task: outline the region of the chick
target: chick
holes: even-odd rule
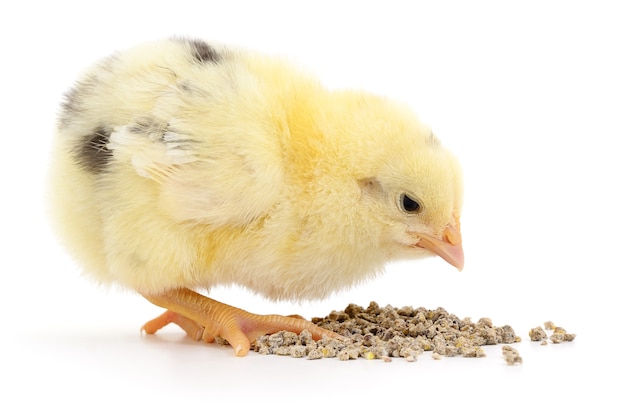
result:
[[[438,255],[460,270],[464,263],[460,229],[462,182],[458,162],[406,106],[365,92],[326,89],[312,76],[281,59],[182,37],[145,44],[102,60],[89,70],[66,96],[58,122],[50,180],[53,221],[62,240],[87,273],[99,282],[114,283],[134,290],[167,312],[142,326],[150,334],[171,322],[179,324],[191,337],[209,342],[219,336],[229,342],[239,357],[248,354],[250,341],[263,334],[284,330],[299,332],[306,328],[317,338],[336,335],[300,318],[255,314],[212,300],[196,291],[220,285],[238,284],[275,300],[319,299],[380,273],[388,261]]]

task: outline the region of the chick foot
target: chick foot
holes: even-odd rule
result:
[[[173,322],[186,332],[188,336],[197,341],[203,338],[204,331],[204,327],[192,320],[169,310],[168,310],[159,316],[149,321],[142,326],[141,331],[145,332],[148,334],[154,334],[160,329]]]
[[[141,329],[149,334],[153,334],[160,329],[170,323],[174,323],[181,327],[192,339],[213,342],[217,336],[228,341],[234,349],[237,356],[244,356],[249,352],[251,342],[262,335],[274,333],[283,330],[298,333],[306,329],[311,333],[314,339],[320,339],[324,336],[340,339],[344,338],[331,331],[323,329],[308,321],[298,317],[288,317],[277,315],[260,315],[251,313],[208,298],[188,289],[178,289],[157,295],[143,294],[145,298],[156,305],[168,309],[162,315],[146,323]]]

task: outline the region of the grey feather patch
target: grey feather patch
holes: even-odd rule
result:
[[[76,160],[83,168],[94,174],[102,173],[112,157],[112,152],[106,147],[111,135],[111,131],[103,126],[98,126],[92,133],[87,135],[81,140],[81,144],[77,146],[75,153]]]
[[[133,124],[128,127],[128,129],[131,133],[139,135],[146,135],[149,139],[154,140],[160,139],[165,132],[168,125],[165,123],[160,122],[150,117],[138,117]]]
[[[79,91],[77,88],[73,88],[64,95],[64,100],[61,107],[62,107],[63,115],[66,116],[71,116],[76,113],[80,111],[80,108],[79,108],[81,96]]]
[[[82,84],[70,89],[64,96],[64,100],[61,105],[61,112],[59,116],[59,125],[61,129],[71,125],[74,120],[84,112],[82,105],[85,94],[86,85]]]
[[[221,59],[221,55],[212,47],[207,43],[203,41],[199,40],[187,40],[191,50],[192,56],[194,60],[200,63],[218,63]]]
[[[429,136],[428,141],[430,145],[438,147],[440,146],[440,142],[438,138],[434,135],[432,131],[431,131]]]
[[[98,93],[98,87],[102,81],[102,75],[115,72],[115,65],[118,59],[117,55],[114,54],[98,62],[97,67],[93,72],[87,75],[64,95],[64,99],[61,105],[61,110],[59,118],[59,124],[61,129],[69,126],[87,110],[83,105],[85,101],[87,101]]]

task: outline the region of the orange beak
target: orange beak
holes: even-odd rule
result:
[[[448,226],[444,231],[441,239],[432,236],[420,234],[418,236],[420,239],[416,246],[421,247],[439,256],[460,271],[464,268],[464,254],[462,246],[462,241],[458,219],[454,226]]]

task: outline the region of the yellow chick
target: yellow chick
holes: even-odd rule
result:
[[[195,290],[236,283],[273,299],[318,299],[379,273],[388,261],[438,255],[461,270],[463,262],[460,227],[462,183],[458,161],[403,104],[364,92],[327,90],[314,78],[281,59],[189,39],[175,38],[139,46],[102,60],[87,72],[66,96],[58,122],[51,175],[53,219],[62,240],[87,273],[100,282],[112,282],[130,288],[167,311],[142,327],[149,334],[174,321],[192,337],[210,342],[218,336],[227,340],[241,357],[249,352],[250,341],[265,333],[310,330],[315,337],[338,336],[300,318],[253,314],[203,296]]]

